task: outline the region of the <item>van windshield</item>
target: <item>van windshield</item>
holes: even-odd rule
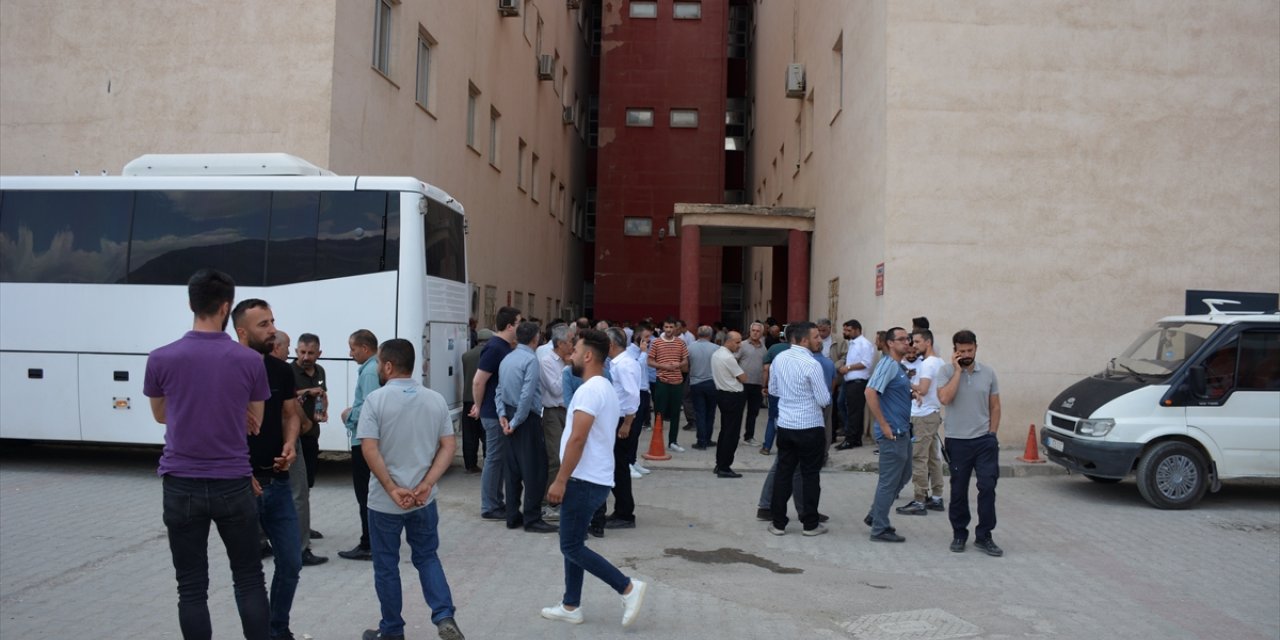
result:
[[[1199,323],[1169,322],[1161,323],[1146,331],[1119,356],[1112,359],[1106,370],[1107,375],[1147,377],[1167,377],[1177,370],[1180,365],[1202,345],[1211,334],[1218,329],[1217,325]]]

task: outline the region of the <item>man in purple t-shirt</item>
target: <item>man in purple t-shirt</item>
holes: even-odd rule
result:
[[[193,330],[174,342],[153,351],[148,358],[143,386],[156,421],[166,425],[165,444],[157,472],[163,478],[163,520],[167,528],[179,595],[179,623],[184,638],[211,638],[212,626],[207,604],[208,576],[208,542],[210,523],[216,524],[228,556],[244,638],[266,640],[269,636],[269,612],[259,548],[257,516],[246,433],[256,433],[270,392],[261,355],[234,342],[225,331],[235,293],[234,281],[226,273],[202,268],[188,282],[189,305],[194,314]]]

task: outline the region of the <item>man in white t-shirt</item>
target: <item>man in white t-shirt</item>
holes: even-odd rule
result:
[[[895,512],[905,515],[927,515],[928,510],[945,511],[941,494],[944,486],[942,465],[940,428],[942,420],[935,379],[944,362],[934,351],[932,332],[927,329],[917,329],[912,333],[914,361],[903,360],[903,364],[907,367],[912,389],[911,419],[913,438],[912,478],[914,487],[914,499],[905,505],[897,508]]]
[[[646,582],[629,578],[609,562],[586,546],[587,530],[594,513],[606,500],[613,485],[615,460],[613,450],[621,413],[618,395],[611,383],[602,376],[611,341],[602,331],[584,330],[578,333],[571,364],[572,373],[585,380],[573,394],[568,408],[569,426],[562,435],[560,452],[561,464],[559,472],[548,491],[548,502],[560,505],[560,548],[565,560],[565,592],[560,604],[542,609],[541,617],[578,624],[584,621],[580,605],[584,571],[596,576],[622,596],[624,610],[622,624],[627,627],[636,619],[647,588]]]

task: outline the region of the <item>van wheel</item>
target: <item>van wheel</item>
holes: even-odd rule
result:
[[[1096,476],[1087,474],[1083,474],[1083,476],[1096,483],[1103,484],[1115,484],[1121,482],[1122,478],[1112,478]]]
[[[1198,503],[1206,491],[1208,483],[1206,464],[1199,450],[1188,444],[1176,441],[1167,441],[1153,446],[1140,461],[1136,472],[1138,488],[1144,499],[1159,509],[1185,509]]]

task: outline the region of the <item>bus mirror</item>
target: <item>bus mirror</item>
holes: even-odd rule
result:
[[[1205,367],[1201,365],[1196,365],[1189,368],[1189,380],[1192,393],[1198,396],[1205,396],[1207,389],[1207,375]]]

